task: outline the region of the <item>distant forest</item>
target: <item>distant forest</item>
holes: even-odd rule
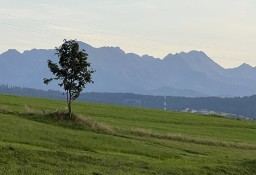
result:
[[[99,103],[121,105],[128,106],[132,106],[145,108],[164,109],[164,102],[166,102],[166,110],[179,111],[183,110],[187,108],[197,110],[206,110],[210,111],[230,113],[248,117],[256,119],[256,95],[248,97],[220,98],[222,97],[200,97],[196,98],[180,97],[175,97],[169,96],[165,97],[161,96],[143,95],[128,93],[94,93],[90,92],[81,94],[78,101],[86,102]],[[65,100],[65,96],[62,92],[50,90],[47,91],[29,88],[12,87],[7,85],[0,85],[0,94],[8,94],[12,95],[25,96],[45,98],[58,99]]]

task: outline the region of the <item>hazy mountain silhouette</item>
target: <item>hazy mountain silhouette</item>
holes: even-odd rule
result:
[[[246,64],[240,66],[232,69],[225,69],[216,63],[203,52],[193,51],[187,53],[183,52],[175,54],[170,54],[162,59],[152,57],[147,55],[141,56],[131,53],[126,53],[118,47],[107,47],[95,48],[83,42],[79,42],[81,49],[85,49],[89,55],[89,59],[96,72],[93,76],[95,83],[87,87],[87,91],[102,92],[130,92],[143,94],[162,95],[185,96],[191,97],[200,96],[246,96],[256,94],[256,69]],[[51,50],[35,49],[21,53],[12,49],[0,55],[0,84],[7,84],[15,86],[38,88],[39,89],[59,89],[56,83],[48,86],[43,84],[43,78],[52,76],[47,66],[47,60],[52,58],[56,62],[56,57],[54,56],[55,50]]]

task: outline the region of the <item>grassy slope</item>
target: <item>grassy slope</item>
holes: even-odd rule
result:
[[[209,117],[190,114],[132,108],[93,104],[74,103],[74,111],[98,124],[88,127],[68,122],[61,122],[46,118],[44,114],[65,106],[65,102],[60,101],[0,95],[0,174],[124,174],[255,174],[256,170],[256,123],[215,117]]]

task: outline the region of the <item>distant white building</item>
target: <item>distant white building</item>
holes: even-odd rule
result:
[[[189,112],[189,108],[185,108],[185,109],[180,112]]]
[[[197,113],[198,111],[193,109],[192,108],[191,113]]]

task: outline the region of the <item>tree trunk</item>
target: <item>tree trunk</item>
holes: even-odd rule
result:
[[[68,105],[68,98],[69,100],[68,91],[66,91],[66,94],[67,98],[66,99]]]
[[[68,106],[68,113],[70,120],[72,116],[72,114],[71,101],[69,99]]]
[[[72,116],[72,109],[71,102],[72,104],[71,97],[71,93],[68,89],[66,92],[67,100],[68,114],[68,115],[71,120]]]

